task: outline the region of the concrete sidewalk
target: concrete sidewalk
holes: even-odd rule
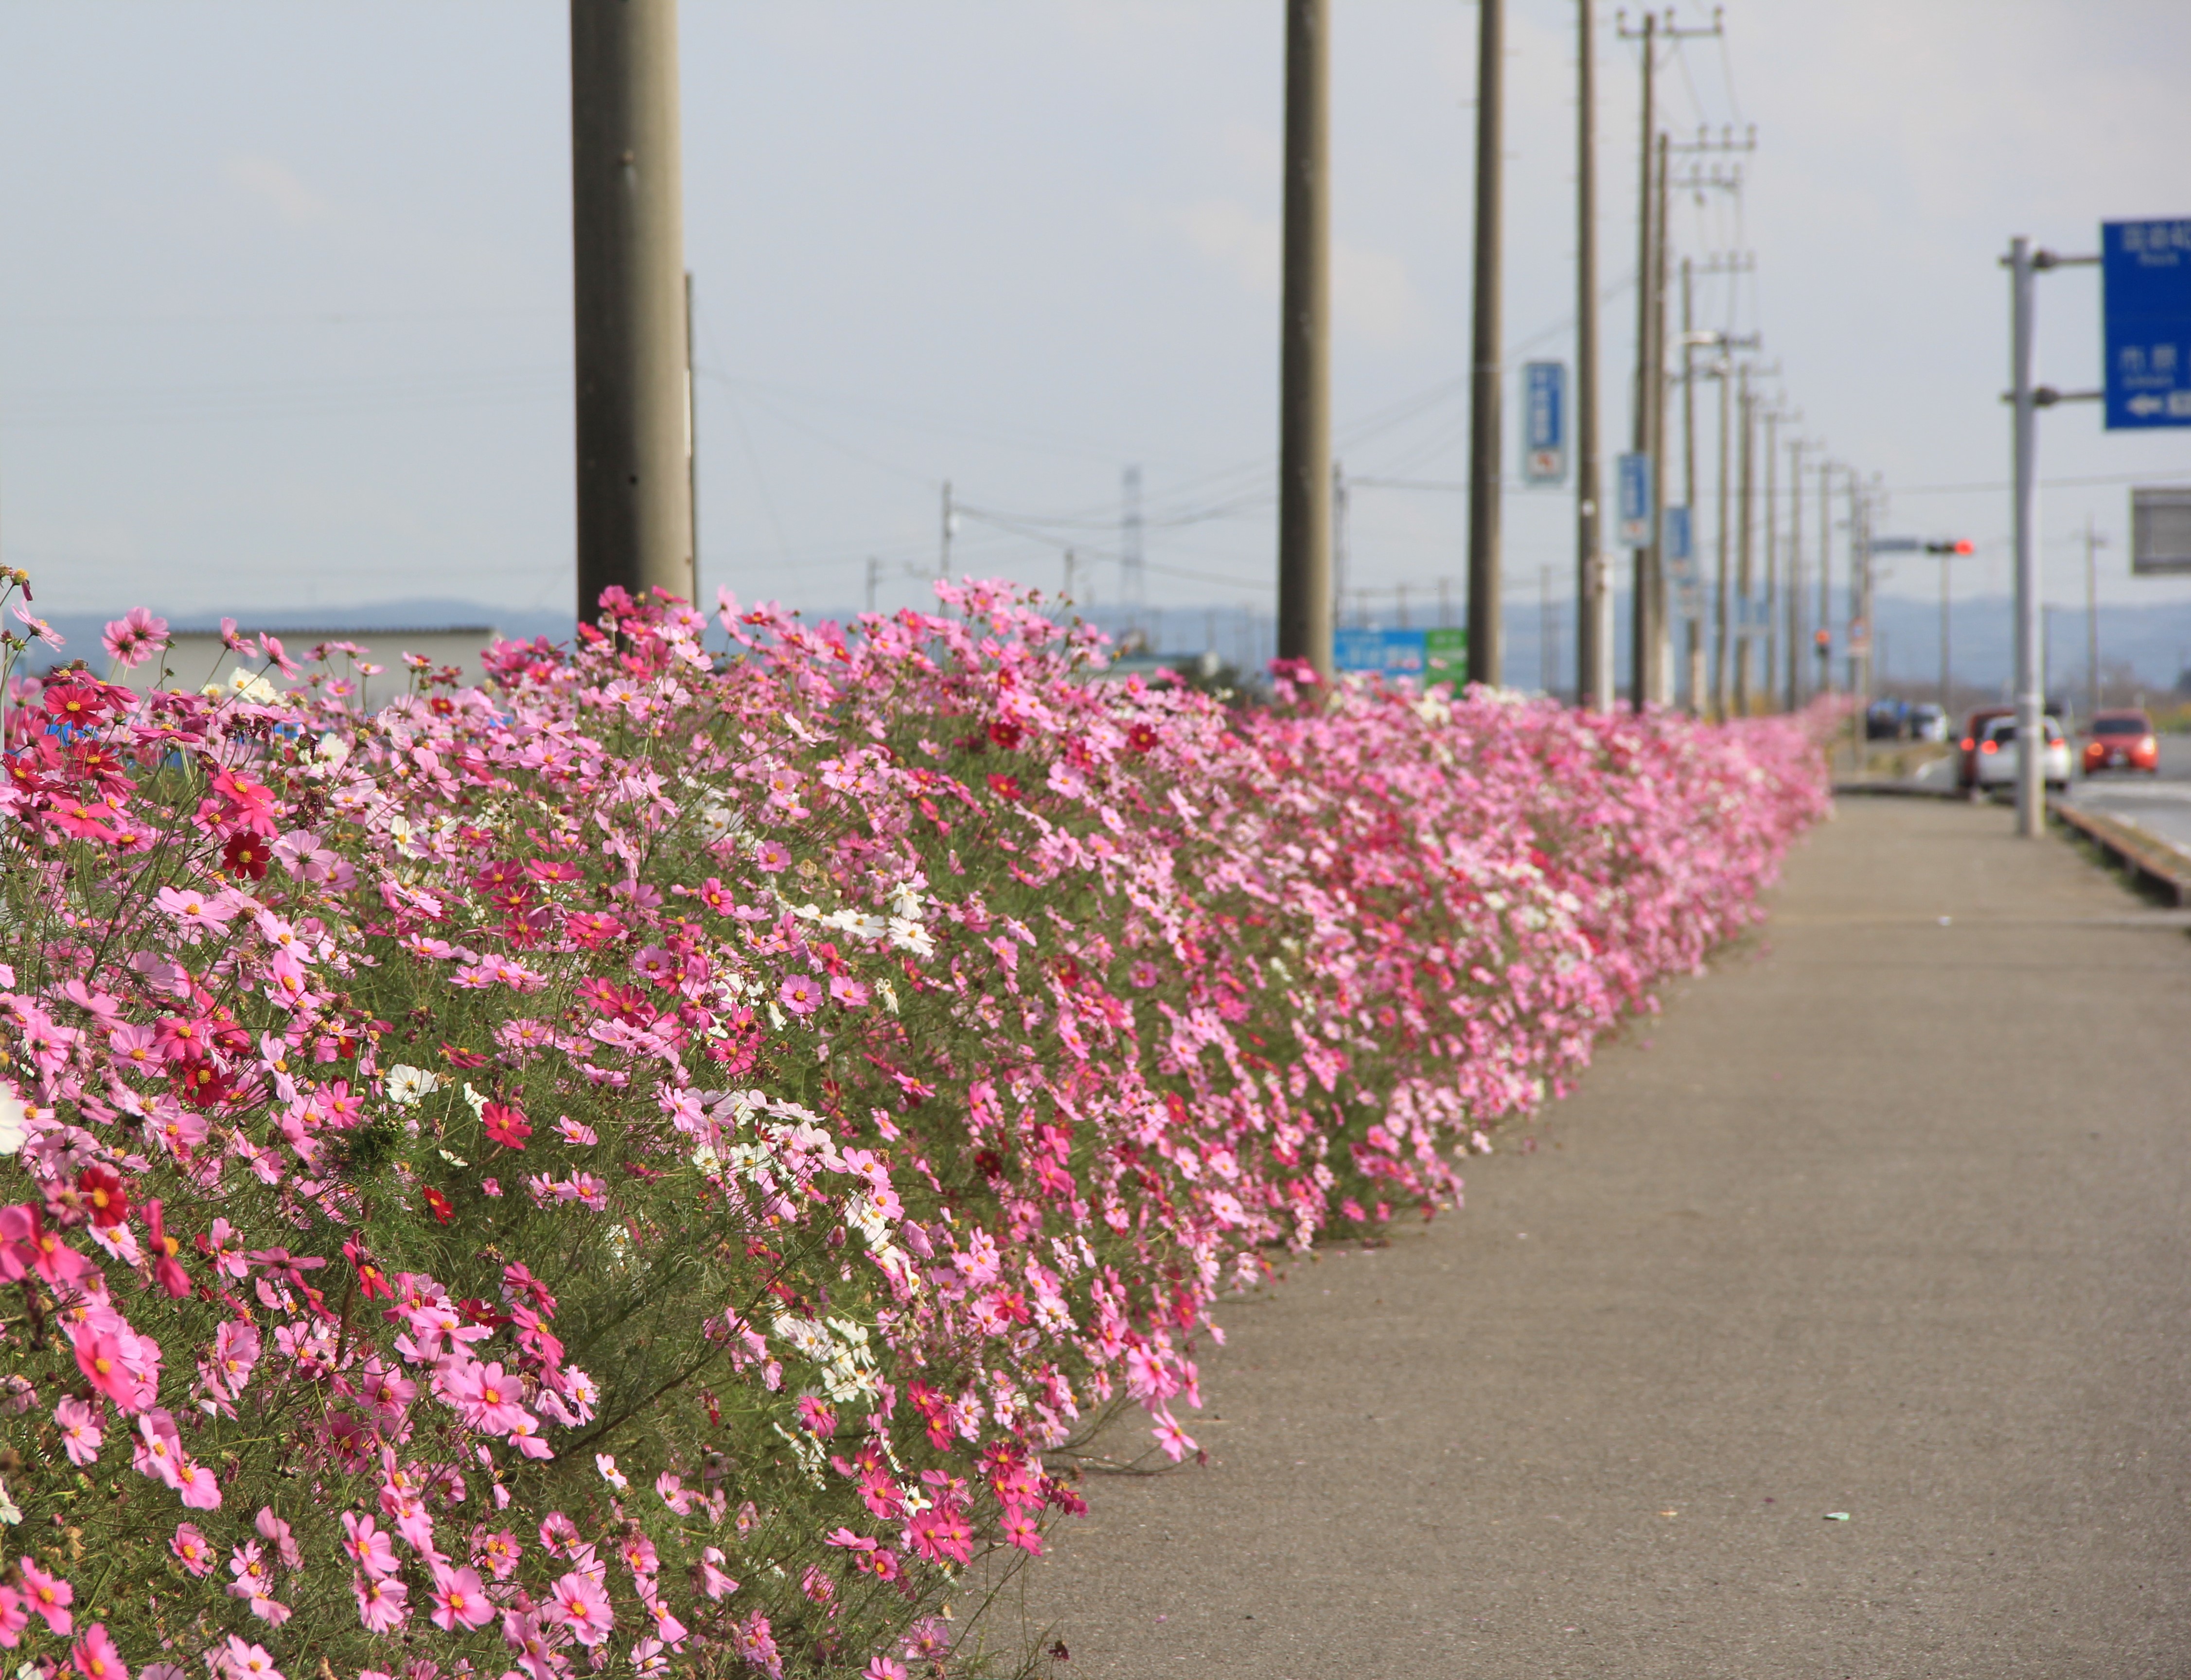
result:
[[[1541,1147],[1474,1163],[1466,1209],[1372,1251],[1327,1257],[1224,1314],[1232,1339],[1203,1362],[1207,1411],[1187,1421],[1213,1464],[1152,1479],[1090,1477],[1090,1517],[1058,1530],[1051,1558],[1028,1571],[1024,1616],[1068,1645],[1070,1680],[1407,1680],[1407,1677],[2119,1677],[2191,1675],[2191,939],[2135,922],[2144,906],[2057,841],[2017,843],[2000,811],[1930,802],[1851,801],[1792,857],[1767,929],[1667,996],[1665,1015],[1603,1053],[1579,1092],[1534,1128]]]

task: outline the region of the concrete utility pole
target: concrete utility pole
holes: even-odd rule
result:
[[[691,472],[688,464],[688,347],[682,241],[676,11],[674,0],[571,0],[571,37],[578,617],[589,620],[605,588],[620,587],[636,596],[657,587],[689,600],[696,594]]]
[[[1802,701],[1804,635],[1801,522],[1802,517],[1802,455],[1807,444],[1799,438],[1790,442],[1791,501],[1786,616],[1787,660],[1785,675],[1785,709],[1791,713],[1800,709]]]
[[[1669,272],[1668,200],[1669,141],[1663,133],[1658,138],[1650,366],[1647,392],[1650,406],[1654,504],[1650,553],[1650,623],[1648,701],[1662,704],[1671,699],[1670,637],[1665,514],[1669,479],[1666,340]]]
[[[1146,603],[1144,526],[1141,501],[1141,474],[1139,464],[1129,464],[1122,469],[1120,574],[1120,601],[1130,608],[1133,628],[1140,628],[1142,609]]]
[[[1736,593],[1739,604],[1734,650],[1733,706],[1736,715],[1747,716],[1750,711],[1754,530],[1754,460],[1756,423],[1756,404],[1746,366],[1740,370],[1738,404],[1739,423],[1738,480],[1738,576]]]
[[[2103,704],[2101,689],[2099,656],[2099,635],[2097,612],[2097,550],[2107,544],[2108,538],[2097,531],[2094,516],[2088,514],[2085,540],[2086,560],[2088,713],[2096,713]]]
[[[1470,681],[1497,685],[1503,680],[1500,519],[1502,355],[1501,328],[1503,69],[1503,0],[1480,0],[1471,441],[1467,672]]]
[[[1778,671],[1778,565],[1776,471],[1779,410],[1767,407],[1764,414],[1764,478],[1763,494],[1765,570],[1762,630],[1765,644],[1762,667],[1762,693],[1768,708],[1779,686]]]
[[[1722,355],[1715,370],[1719,383],[1717,468],[1716,476],[1717,554],[1713,682],[1715,718],[1723,720],[1731,715],[1733,674],[1730,663],[1732,510],[1732,395],[1735,376],[1731,360]]]
[[[697,360],[693,276],[688,270],[684,275],[686,370],[685,391],[686,470],[691,548],[692,558],[692,591],[691,599],[697,604],[698,589],[697,563],[699,548],[698,541],[697,454]]]
[[[1833,621],[1830,597],[1830,564],[1832,517],[1830,495],[1830,477],[1834,464],[1822,458],[1818,465],[1820,508],[1818,625],[1821,639],[1818,641],[1818,693],[1833,693],[1830,654],[1830,627]]]
[[[1329,242],[1329,96],[1330,0],[1287,0],[1286,95],[1282,317],[1278,652],[1282,657],[1307,661],[1327,683],[1334,675],[1330,534]]]
[[[942,483],[939,527],[939,557],[937,576],[939,579],[948,579],[950,572],[953,541],[957,527],[957,516],[954,509],[952,482],[947,480]]]
[[[2039,622],[2040,580],[2037,546],[2036,411],[2032,377],[2034,330],[2034,275],[2029,239],[2014,237],[2009,257],[2012,277],[2011,398],[2013,406],[2012,436],[2013,497],[2014,590],[2016,616],[2015,673],[2018,753],[2017,831],[2023,837],[2037,837],[2043,833],[2043,657]]]
[[[1859,476],[1852,468],[1847,486],[1848,497],[1850,628],[1849,633],[1848,686],[1861,712],[1870,701],[1870,602],[1868,518]],[[1861,717],[1858,721],[1859,741],[1863,741]]]
[[[1659,407],[1650,389],[1655,274],[1653,164],[1655,37],[1658,18],[1647,9],[1638,36],[1641,44],[1642,83],[1636,285],[1638,298],[1631,448],[1651,465],[1653,502],[1664,502],[1653,422]],[[1651,654],[1654,643],[1652,577],[1655,568],[1659,532],[1653,530],[1648,541],[1634,548],[1631,581],[1631,705],[1640,712],[1649,697]],[[1624,24],[1620,31],[1625,39],[1630,37]]]
[[[1598,344],[1593,0],[1579,0],[1579,26],[1576,462],[1577,465],[1577,706],[1602,711],[1612,701],[1611,640],[1601,519],[1598,399]]]
[[[1332,539],[1333,607],[1335,626],[1343,619],[1345,599],[1351,565],[1350,526],[1351,518],[1351,497],[1342,463],[1335,460],[1331,468],[1333,536]]]
[[[1690,577],[1695,578],[1699,534],[1697,511],[1695,383],[1696,374],[1694,355],[1697,341],[1693,322],[1693,262],[1685,256],[1681,264],[1681,338],[1684,481],[1683,503],[1689,514]],[[1702,715],[1704,705],[1700,589],[1689,589],[1685,618],[1687,688],[1690,715]]]

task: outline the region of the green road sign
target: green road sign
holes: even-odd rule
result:
[[[1467,649],[1467,631],[1464,628],[1432,628],[1425,632],[1425,663],[1424,679],[1426,683],[1448,682],[1458,684],[1466,681]]]

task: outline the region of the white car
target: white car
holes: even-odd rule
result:
[[[1980,792],[1995,788],[2014,788],[2018,776],[2019,752],[2015,717],[2005,716],[1989,720],[1977,749],[1975,781]],[[2066,790],[2071,778],[2073,761],[2070,746],[2056,717],[2044,718],[2045,745],[2042,750],[2042,777],[2048,789]]]

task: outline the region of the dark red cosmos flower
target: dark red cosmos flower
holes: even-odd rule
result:
[[[466,1050],[445,1041],[441,1047],[444,1058],[457,1068],[466,1070],[475,1070],[487,1065],[490,1059],[487,1055]]]
[[[452,1218],[454,1212],[453,1206],[444,1195],[436,1189],[429,1186],[423,1192],[423,1200],[438,1222],[447,1225]]]
[[[1022,788],[1016,778],[1008,775],[992,773],[986,778],[992,792],[1003,799],[1016,803],[1022,798]]]
[[[1023,738],[1024,731],[1021,726],[1009,722],[999,721],[989,725],[987,732],[989,741],[1000,749],[1010,751],[1016,748]]]
[[[500,860],[488,865],[475,877],[473,884],[478,890],[492,892],[497,889],[517,886],[523,882],[525,874],[524,866],[514,860]]]
[[[1145,752],[1157,745],[1159,739],[1158,734],[1152,726],[1144,723],[1135,724],[1128,731],[1128,746],[1135,752]]]
[[[521,1150],[532,1129],[521,1111],[514,1106],[491,1101],[482,1105],[481,1117],[487,1135],[493,1142],[515,1150]]]
[[[223,866],[227,872],[256,881],[265,878],[272,855],[272,847],[261,837],[247,833],[236,835],[223,849]]]
[[[79,1176],[76,1189],[94,1226],[109,1229],[122,1223],[128,1216],[129,1203],[128,1193],[120,1178],[110,1166],[97,1164],[86,1167]]]
[[[228,1093],[227,1081],[219,1070],[209,1061],[193,1060],[182,1062],[176,1067],[174,1076],[182,1101],[199,1109],[211,1108],[220,1103]]]
[[[86,681],[57,683],[47,688],[43,697],[45,712],[62,724],[88,726],[100,720],[112,707],[104,684]]]
[[[362,1246],[354,1241],[344,1243],[342,1251],[356,1268],[362,1291],[367,1301],[378,1297],[394,1299],[394,1293],[382,1269]]]
[[[191,1294],[191,1284],[177,1257],[180,1248],[179,1241],[165,1233],[162,1201],[154,1198],[145,1204],[145,1217],[150,1236],[149,1251],[153,1258],[156,1280],[171,1297],[179,1299]]]

